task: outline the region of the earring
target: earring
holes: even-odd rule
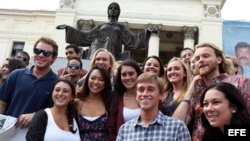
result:
[[[233,110],[232,113],[235,113],[237,111]]]

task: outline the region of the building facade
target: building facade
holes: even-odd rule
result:
[[[130,57],[140,62],[149,55],[158,55],[163,61],[165,63],[174,56],[178,56],[181,49],[186,47],[193,48],[195,44],[206,41],[213,42],[222,48],[222,27],[221,10],[226,0],[139,0],[135,1],[129,0],[118,0],[115,2],[119,3],[121,10],[119,21],[127,25],[132,30],[135,32],[141,31],[151,26],[158,28],[160,34],[153,34],[151,35],[148,48],[137,49],[133,50],[125,50]],[[56,40],[59,46],[59,57],[65,57],[65,52],[64,48],[67,44],[65,41],[65,30],[58,30],[54,27],[61,24],[66,24],[82,30],[87,30],[97,25],[108,21],[107,10],[109,4],[114,1],[108,0],[61,0],[56,11],[48,11],[40,10],[34,11],[6,9],[0,9],[0,42],[1,46],[0,51],[1,52],[0,59],[2,61],[7,57],[13,55],[20,50],[26,50],[32,57],[33,53],[33,43],[41,36],[49,36]],[[83,50],[87,49],[89,47],[83,47]]]

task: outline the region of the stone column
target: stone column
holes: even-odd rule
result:
[[[161,29],[161,25],[157,25],[149,24],[148,27],[149,28],[157,29],[159,31],[156,33],[151,33],[150,40],[149,38],[148,52],[148,56],[155,55],[155,56],[159,56],[159,43],[160,45],[159,30]]]
[[[184,48],[189,48],[194,49],[194,42],[195,44],[194,36],[195,32],[199,31],[198,30],[198,28],[196,27],[192,27],[184,26],[183,25],[182,30],[184,34]]]
[[[199,25],[199,42],[204,42],[211,41],[215,44],[221,49],[223,49],[223,29],[223,21],[221,17],[221,11],[223,7],[225,1],[223,0],[218,0],[214,1],[208,0],[201,0],[202,5],[203,5],[201,21],[199,21],[203,24]]]

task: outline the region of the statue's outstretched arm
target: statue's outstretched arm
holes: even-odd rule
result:
[[[65,24],[60,25],[56,26],[56,29],[60,29],[58,30],[63,29],[64,29],[68,26]]]

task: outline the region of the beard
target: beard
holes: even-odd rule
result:
[[[212,73],[217,70],[217,67],[219,67],[217,63],[215,62],[210,63],[212,64],[207,64],[209,65],[204,68],[205,69],[202,68],[198,70],[199,75],[204,76],[208,75],[208,74]]]

